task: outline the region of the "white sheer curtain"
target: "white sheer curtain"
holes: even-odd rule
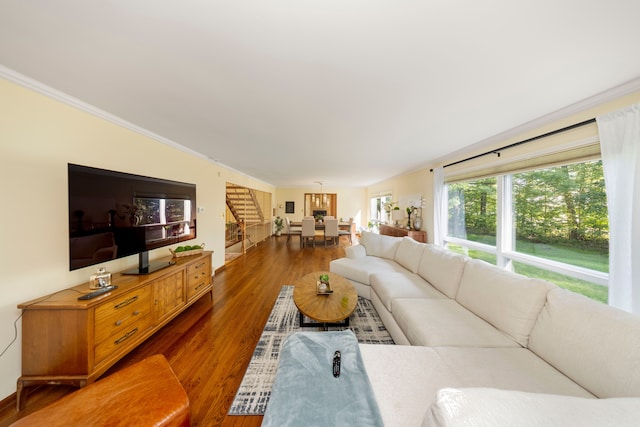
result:
[[[640,103],[597,118],[608,203],[610,235],[609,304],[627,311],[640,314]]]
[[[444,171],[442,166],[434,169],[433,181],[434,213],[434,232],[433,241],[435,245],[444,246],[444,237],[446,236],[447,218],[446,198],[444,180]]]

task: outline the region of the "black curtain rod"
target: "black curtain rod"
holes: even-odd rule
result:
[[[521,141],[514,143],[489,151],[473,156],[451,163],[444,165],[443,168],[455,165],[475,159],[481,157],[492,154],[497,154],[498,157],[500,157],[500,151],[511,148],[534,141],[540,139],[548,137],[560,133],[565,132],[570,130],[596,122],[596,118],[593,118],[588,120],[578,123],[559,129]],[[429,170],[433,173],[433,168]]]

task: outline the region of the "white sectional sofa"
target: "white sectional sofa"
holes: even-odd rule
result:
[[[397,345],[389,346],[360,344],[360,350],[386,426],[528,425],[640,425],[640,318],[539,280],[512,273],[479,260],[470,259],[429,244],[418,243],[407,237],[397,238],[364,232],[359,244],[346,248],[346,257],[330,262],[330,270],[347,278],[356,286],[359,295],[371,300]]]

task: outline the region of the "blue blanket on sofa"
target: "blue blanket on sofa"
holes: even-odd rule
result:
[[[270,399],[263,420],[262,426],[383,426],[380,413],[369,379],[365,370],[355,334],[350,330],[335,332],[299,332],[290,335],[283,345]],[[333,361],[336,350],[341,352],[340,376],[333,376]]]

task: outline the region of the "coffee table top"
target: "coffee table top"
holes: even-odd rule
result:
[[[336,323],[348,318],[355,309],[357,305],[358,296],[355,287],[348,280],[337,274],[324,271],[318,271],[306,275],[294,282],[293,300],[301,313],[318,322],[327,323]],[[317,295],[317,283],[321,274],[329,274],[330,285],[333,293],[325,295]]]

